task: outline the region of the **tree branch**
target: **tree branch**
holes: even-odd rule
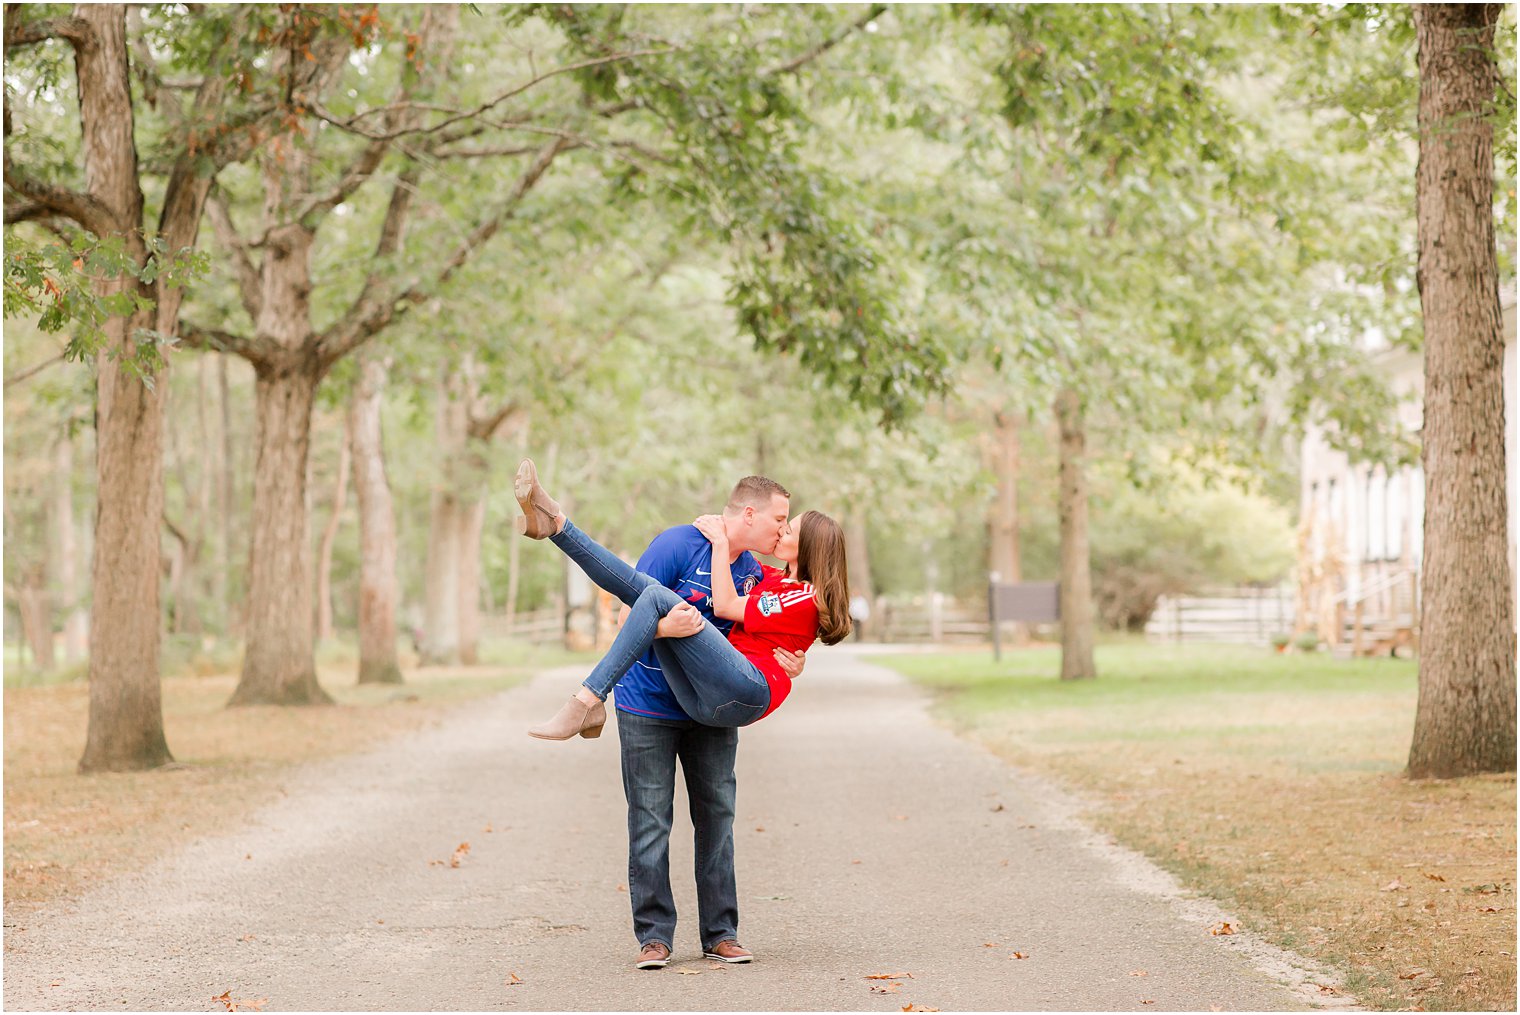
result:
[[[262,305],[261,287],[259,270],[250,256],[248,245],[237,231],[231,217],[225,194],[220,189],[214,187],[207,199],[206,210],[218,240],[231,253],[237,275],[242,303],[250,318],[257,319]]]
[[[22,4],[5,4],[5,16],[6,24],[4,47],[7,53],[14,47],[36,44],[54,38],[64,38],[77,49],[95,43],[94,34],[86,20],[76,17],[60,17],[28,22],[18,16]]]
[[[823,41],[788,61],[761,71],[761,77],[769,77],[792,73],[832,49],[850,35],[874,21],[887,11],[887,4],[874,4],[860,17],[837,30]]]
[[[56,355],[38,364],[21,370],[5,378],[3,384],[4,389],[8,389],[13,385],[24,381],[52,366],[65,360],[65,354],[61,352]]]
[[[506,91],[471,110],[460,111],[430,126],[407,126],[379,131],[370,131],[358,125],[360,121],[379,112],[389,111],[391,107],[379,107],[364,111],[346,119],[340,119],[315,102],[311,104],[312,111],[319,118],[339,128],[375,141],[386,141],[412,134],[433,134],[457,123],[473,119],[486,113],[510,99],[554,77],[584,69],[651,55],[661,55],[675,51],[674,46],[660,49],[634,50],[585,60],[555,68],[538,75],[527,81]]]
[[[35,203],[46,207],[55,213],[71,219],[97,236],[104,237],[116,232],[114,217],[107,206],[91,195],[66,188],[29,179],[14,167],[9,150],[4,153],[4,183],[17,193]]]
[[[257,340],[215,329],[203,328],[183,318],[178,323],[178,336],[183,347],[205,351],[214,351],[238,355],[256,366],[264,364],[268,359],[266,347]]]
[[[318,359],[327,367],[386,327],[413,305],[421,302],[442,285],[514,215],[523,198],[536,184],[558,155],[574,145],[562,137],[556,140],[542,148],[504,201],[492,215],[472,229],[434,277],[414,281],[398,294],[391,296],[392,288],[379,272],[372,272],[359,298],[340,319],[324,331],[318,342]],[[399,247],[400,230],[410,198],[409,188],[404,194],[399,180],[398,189],[393,192],[392,205],[395,215],[389,209],[376,254],[377,258],[387,257]]]

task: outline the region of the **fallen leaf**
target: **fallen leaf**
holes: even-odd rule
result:
[[[1438,874],[1434,874],[1427,872],[1422,872],[1423,876],[1428,879],[1439,882],[1445,882],[1446,879],[1442,876]]]
[[[1321,984],[1316,984],[1317,987],[1320,993],[1336,996],[1340,996],[1340,991],[1332,986]]]
[[[901,1011],[908,1012],[937,1012],[941,1009],[913,1004],[902,1007]]]
[[[62,985],[62,980],[55,980],[50,983],[50,987],[58,987]]]
[[[625,884],[619,884],[616,889],[617,891],[626,893],[629,890]]]
[[[504,985],[509,987],[519,985],[526,982],[514,972],[509,972],[508,978],[504,981]]]
[[[461,843],[454,852],[449,862],[450,868],[456,868],[460,867],[462,859],[469,854],[470,845],[467,841]]]
[[[908,820],[908,815],[893,815],[894,820],[904,821]]]
[[[386,920],[377,918],[376,923],[380,925],[384,925],[385,921]]]
[[[766,829],[762,826],[757,826],[754,831],[763,833]]]
[[[1000,803],[991,808],[991,811],[995,813],[1005,811],[1005,806]]]
[[[1500,884],[1492,883],[1463,887],[1462,892],[1472,894],[1497,894],[1502,890]]]
[[[483,827],[483,832],[487,834],[495,832],[491,823],[487,823],[487,825]]]
[[[914,975],[909,972],[899,972],[901,973],[879,974],[870,974],[862,977],[869,980],[885,980],[912,979]]]
[[[1131,970],[1128,975],[1135,977],[1144,977],[1149,975],[1147,971],[1143,969]]]
[[[1010,956],[1011,959],[1018,959],[1020,960],[1029,958],[1028,954],[1017,951],[1013,951]]]
[[[251,933],[244,934],[240,940],[246,942],[250,942],[256,940],[255,936]]]
[[[1427,975],[1427,971],[1422,968],[1415,968],[1404,972],[1399,973],[1398,978],[1402,980],[1413,980],[1423,975]]]
[[[1477,907],[1477,911],[1481,913],[1495,913],[1500,911],[1497,907],[1488,906],[1486,907]]]
[[[675,971],[680,975],[701,975],[702,970],[698,969],[683,968]]]
[[[1140,1003],[1144,1005],[1150,1005],[1155,1003],[1155,1001],[1147,999],[1142,999]]]
[[[1406,890],[1408,886],[1403,883],[1398,877],[1393,880],[1379,890],[1385,892],[1390,892]]]
[[[997,947],[996,943],[984,943],[983,948],[992,948]]]
[[[892,994],[899,993],[902,985],[898,981],[885,984],[877,985],[873,985],[869,988],[871,992],[883,994]]]
[[[254,1000],[244,1000],[231,998],[230,989],[221,995],[214,997],[211,1001],[223,1004],[226,1011],[238,1011],[243,1010],[262,1011],[264,1006],[268,1001],[267,997]]]
[[[853,859],[849,862],[853,865],[858,865],[863,862],[859,859]]]
[[[1212,936],[1220,936],[1233,935],[1235,932],[1231,924],[1227,922],[1222,922],[1209,929]]]

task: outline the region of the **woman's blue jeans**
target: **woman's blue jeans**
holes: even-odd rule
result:
[[[770,702],[769,686],[762,673],[709,622],[694,636],[683,638],[656,638],[659,620],[684,602],[674,591],[638,571],[586,535],[567,519],[562,531],[550,539],[600,587],[621,600],[632,610],[610,649],[583,683],[603,701],[630,667],[652,647],[657,654],[668,685],[683,710],[696,721],[708,726],[739,727],[752,723],[764,713]]]

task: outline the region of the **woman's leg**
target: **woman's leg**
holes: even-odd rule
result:
[[[661,585],[651,585],[640,593],[611,648],[582,684],[602,701],[635,661],[653,646],[659,654],[666,680],[681,707],[695,720],[712,726],[742,726],[757,719],[769,704],[769,689],[762,675],[710,623],[690,638],[657,639],[655,635],[660,619],[684,601],[675,592]]]
[[[596,542],[566,519],[562,531],[550,536],[551,541],[576,563],[596,585],[618,598],[626,605],[632,607],[644,588],[660,585],[653,578],[638,571]]]
[[[612,689],[632,665],[649,650],[656,640],[656,631],[660,620],[683,601],[674,591],[657,584],[651,584],[644,589],[631,604],[631,610],[608,652],[596,665],[582,684],[597,697],[604,701]]]
[[[752,723],[764,713],[770,702],[769,685],[755,665],[737,651],[713,625],[708,624],[693,637],[656,639],[654,647],[667,683],[683,710],[695,720],[705,725],[720,727],[740,727]]]

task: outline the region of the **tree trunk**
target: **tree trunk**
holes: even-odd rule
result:
[[[217,560],[214,572],[215,596],[220,605],[224,634],[230,637],[241,630],[242,624],[233,607],[230,570],[235,557],[232,550],[233,512],[233,484],[234,470],[228,366],[229,356],[216,355],[220,414],[219,441],[220,453],[217,465],[216,500],[216,516],[219,526],[217,545]]]
[[[59,606],[64,612],[64,655],[67,662],[76,662],[85,658],[87,650],[87,616],[81,605],[78,575],[78,560],[79,550],[73,506],[74,441],[67,424],[55,448],[55,469],[53,479],[53,505],[49,513],[53,531],[50,555],[55,574]]]
[[[858,501],[851,504],[847,512],[847,521],[845,527],[847,567],[851,597],[864,597],[868,607],[868,618],[863,622],[856,620],[859,637],[863,639],[874,637],[879,621],[869,548],[868,516],[863,504]]]
[[[426,599],[422,655],[423,665],[452,665],[458,661],[459,639],[459,543],[461,506],[451,490],[434,490],[430,508],[430,526],[426,564],[425,595]]]
[[[360,526],[361,552],[360,593],[358,615],[360,660],[358,682],[398,684],[403,681],[396,654],[398,594],[396,576],[397,545],[393,503],[384,460],[381,412],[387,367],[381,358],[367,355],[360,366],[360,377],[350,408],[350,428],[353,444],[353,471]]]
[[[1021,582],[1018,485],[1021,467],[1021,414],[1011,411],[994,413],[993,442],[993,468],[996,479],[996,495],[989,512],[989,573],[996,576],[996,581],[1011,584]],[[1028,641],[1028,630],[1026,624],[1006,621],[1002,628],[1015,643]]]
[[[181,291],[160,287],[157,308],[107,320],[97,364],[97,505],[89,661],[90,697],[87,742],[78,768],[83,772],[153,768],[172,760],[163,731],[160,679],[160,624],[159,571],[163,502],[162,452],[164,376],[151,388],[130,370],[135,334],[140,328],[174,333]],[[131,256],[141,264],[147,254],[142,239],[143,198],[138,181],[124,7],[79,3],[73,11],[94,32],[94,43],[77,48],[75,61],[82,129],[81,153],[89,193],[110,211]],[[192,222],[175,222],[169,241],[193,243],[200,210],[196,206]],[[102,295],[137,287],[135,278],[100,282]]]
[[[346,425],[341,443],[337,478],[335,484],[331,514],[322,536],[319,549],[317,579],[317,639],[319,643],[333,638],[333,615],[331,589],[331,572],[333,547],[341,522],[346,501],[350,462],[351,433]]]
[[[480,556],[485,512],[485,493],[482,488],[473,498],[460,502],[456,518],[458,529],[458,604],[459,660],[466,665],[475,665],[479,663],[481,576]]]
[[[469,417],[468,382],[465,369],[451,367],[439,386],[435,433],[439,459],[439,469],[432,494],[425,585],[425,615],[422,660],[425,665],[449,665],[457,662],[459,653],[461,520],[466,507],[461,496]]]
[[[26,567],[19,592],[19,609],[23,636],[32,653],[35,670],[42,673],[52,672],[56,665],[52,616],[52,605],[48,591],[46,567],[40,563]]]
[[[247,641],[242,674],[229,705],[330,703],[331,699],[318,684],[315,671],[305,482],[310,433],[310,418],[318,380],[314,369],[276,368],[260,369],[256,384],[257,431],[249,574]]]
[[[1490,771],[1516,770],[1516,649],[1513,584],[1508,562],[1502,335],[1492,206],[1493,190],[1492,109],[1498,77],[1492,47],[1501,5],[1427,4],[1413,8],[1418,40],[1420,153],[1417,180],[1420,291],[1425,338],[1423,461],[1426,484],[1419,696],[1408,770],[1409,776],[1445,778]]]
[[[1067,388],[1060,391],[1054,403],[1059,429],[1059,472],[1060,576],[1059,605],[1062,635],[1061,680],[1097,677],[1094,659],[1094,613],[1091,592],[1090,559],[1088,533],[1088,494],[1084,468],[1085,434],[1080,398],[1074,389]]]

